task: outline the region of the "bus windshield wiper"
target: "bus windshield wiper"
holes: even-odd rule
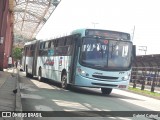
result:
[[[94,66],[99,67],[103,67],[103,65],[98,64],[100,65],[95,64]]]

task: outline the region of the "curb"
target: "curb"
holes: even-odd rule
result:
[[[16,85],[17,83],[16,89],[17,87],[16,101],[16,102],[15,105],[16,103],[15,107],[15,111],[17,111],[21,113],[22,113],[22,109],[21,96],[20,92],[19,79],[20,78],[19,75],[19,71],[17,68],[17,75],[16,76],[17,80],[16,83],[17,81]],[[15,120],[23,120],[23,117],[16,117]]]

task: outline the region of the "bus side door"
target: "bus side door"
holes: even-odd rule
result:
[[[73,84],[75,83],[75,77],[77,64],[78,60],[77,62],[79,53],[80,40],[81,42],[80,36],[74,36],[73,39],[73,43],[72,48],[73,46],[72,50],[73,48],[72,53],[71,57],[72,55],[71,60],[70,73],[70,77],[69,82]]]

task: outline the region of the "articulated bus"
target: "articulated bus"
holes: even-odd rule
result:
[[[135,56],[135,47],[132,43],[130,38],[130,34],[122,32],[106,30],[94,29],[79,29],[72,31],[70,35],[57,38],[49,40],[36,40],[26,43],[25,44],[24,48],[23,63],[24,69],[26,72],[26,76],[38,76],[38,80],[40,81],[44,78],[50,79],[61,83],[61,87],[64,89],[68,89],[70,85],[71,86],[101,88],[102,94],[110,94],[113,88],[122,89],[127,89],[130,80],[131,74],[131,66],[133,59]]]

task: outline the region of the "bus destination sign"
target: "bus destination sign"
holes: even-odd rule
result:
[[[96,30],[92,29],[94,30],[89,29],[87,30],[86,31],[86,36],[99,36],[104,37],[109,39],[122,40],[130,40],[130,35],[127,33],[113,31],[103,30]]]

